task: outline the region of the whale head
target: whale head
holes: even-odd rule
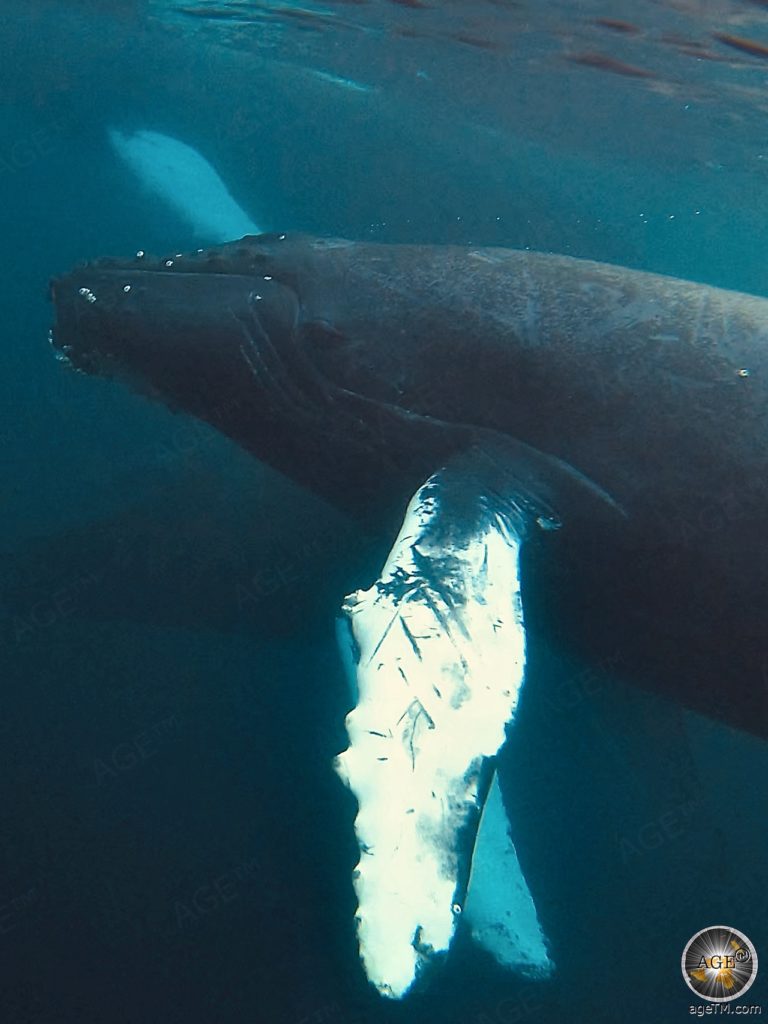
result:
[[[348,343],[329,323],[316,316],[311,274],[303,273],[301,236],[260,235],[189,254],[175,254],[158,258],[140,252],[128,260],[101,259],[83,264],[49,283],[56,314],[51,340],[58,357],[82,372],[118,379],[171,407],[206,421],[260,459],[350,512],[367,511],[392,494],[395,479],[412,488],[434,464],[434,459],[455,449],[465,435],[461,430],[433,419],[428,424],[408,411],[380,401],[379,396],[356,393],[325,375],[322,361],[334,346],[342,348]]]
[[[258,261],[245,243],[240,249],[225,248],[153,259],[140,250],[131,260],[102,259],[80,265],[65,276],[51,280],[51,295],[56,307],[56,322],[51,335],[54,348],[77,369],[100,375],[143,379],[148,387],[155,387],[170,400],[185,406],[190,402],[203,402],[222,387],[221,377],[240,370],[246,363],[244,355],[263,337],[278,347],[290,336],[297,318],[297,301],[293,290],[259,272]],[[252,390],[258,390],[257,376],[254,372]],[[205,366],[205,379],[200,376],[201,360]]]

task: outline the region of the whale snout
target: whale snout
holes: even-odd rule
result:
[[[225,346],[238,335],[237,318],[247,315],[254,284],[251,275],[229,272],[222,267],[212,275],[207,254],[150,258],[140,251],[132,260],[121,261],[108,259],[82,264],[66,274],[52,279],[49,288],[56,315],[50,339],[58,355],[85,372],[108,375],[124,371],[150,377],[174,366],[177,373],[193,361],[201,343]]]
[[[57,358],[84,373],[122,380],[140,393],[162,398],[171,408],[184,410],[220,425],[223,414],[231,421],[226,430],[238,438],[248,425],[249,433],[267,434],[255,425],[268,415],[291,418],[293,412],[285,410],[285,381],[291,374],[294,329],[299,316],[299,299],[293,287],[269,271],[261,242],[243,241],[194,253],[152,257],[141,252],[129,260],[103,259],[85,263],[50,281],[49,290],[55,313],[50,339]]]
[[[256,316],[272,336],[292,330],[296,317],[297,299],[291,288],[273,277],[267,265],[270,235],[264,239],[248,239],[196,252],[154,257],[140,251],[128,260],[104,259],[82,264],[50,281],[49,290],[56,312],[51,338],[55,351],[78,367],[92,373],[108,373],[118,367],[151,374],[160,364],[176,361],[176,369],[192,360],[202,345],[213,347],[214,352],[235,342],[238,350],[243,340],[243,326]]]
[[[133,304],[131,294],[136,284],[130,274],[115,275],[106,273],[96,265],[85,265],[68,274],[54,278],[49,282],[49,293],[55,309],[55,318],[50,337],[58,357],[87,372],[100,373],[108,370],[107,363],[118,359],[124,339],[124,329],[130,317]]]

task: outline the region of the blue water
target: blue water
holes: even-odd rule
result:
[[[768,15],[756,4],[560,4],[543,11],[517,4],[316,4],[5,3],[0,26],[3,364],[0,376],[0,751],[0,1022],[250,1024],[672,1022],[691,1017],[678,959],[689,936],[709,924],[733,924],[768,951],[765,745],[636,692],[604,666],[566,664],[554,641],[539,660],[500,770],[509,781],[517,847],[558,967],[553,982],[529,983],[502,971],[460,934],[445,971],[401,1004],[385,1003],[368,987],[358,963],[354,933],[352,802],[329,767],[344,744],[345,683],[335,650],[333,618],[343,595],[374,576],[391,539],[363,531],[208,430],[116,384],[67,372],[50,354],[47,280],[83,258],[197,247],[189,227],[132,176],[109,147],[107,127],[164,131],[205,153],[249,215],[267,228],[396,241],[502,244],[585,256],[767,295],[768,143],[765,133],[767,63],[713,34],[768,42]],[[745,1002],[768,1004],[764,971]],[[575,60],[596,52],[621,63],[621,69]],[[636,31],[595,25],[598,17],[626,19]],[[672,35],[699,45],[694,57]]]

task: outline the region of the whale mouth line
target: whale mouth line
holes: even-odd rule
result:
[[[63,278],[53,278],[49,283],[49,293],[52,301],[56,302],[58,289],[75,283],[79,275],[85,281],[89,275],[97,274],[101,280],[108,281],[121,277],[126,278],[126,284],[130,284],[132,279],[138,281],[153,280],[166,276],[196,276],[205,281],[209,281],[213,275],[251,281],[255,287],[260,279],[257,271],[218,267],[214,269],[199,263],[192,265],[180,266],[174,261],[168,260],[155,265],[145,265],[140,262],[116,262],[110,261],[107,265],[96,262],[85,263],[75,268]],[[265,280],[272,280],[272,276],[267,276]],[[79,293],[86,297],[85,293]]]

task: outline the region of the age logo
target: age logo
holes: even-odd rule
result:
[[[736,929],[726,926],[713,926],[701,930],[690,939],[683,952],[681,963],[683,977],[691,990],[698,996],[711,1002],[727,1002],[743,996],[753,983],[757,975],[758,961],[755,949],[748,937]]]

